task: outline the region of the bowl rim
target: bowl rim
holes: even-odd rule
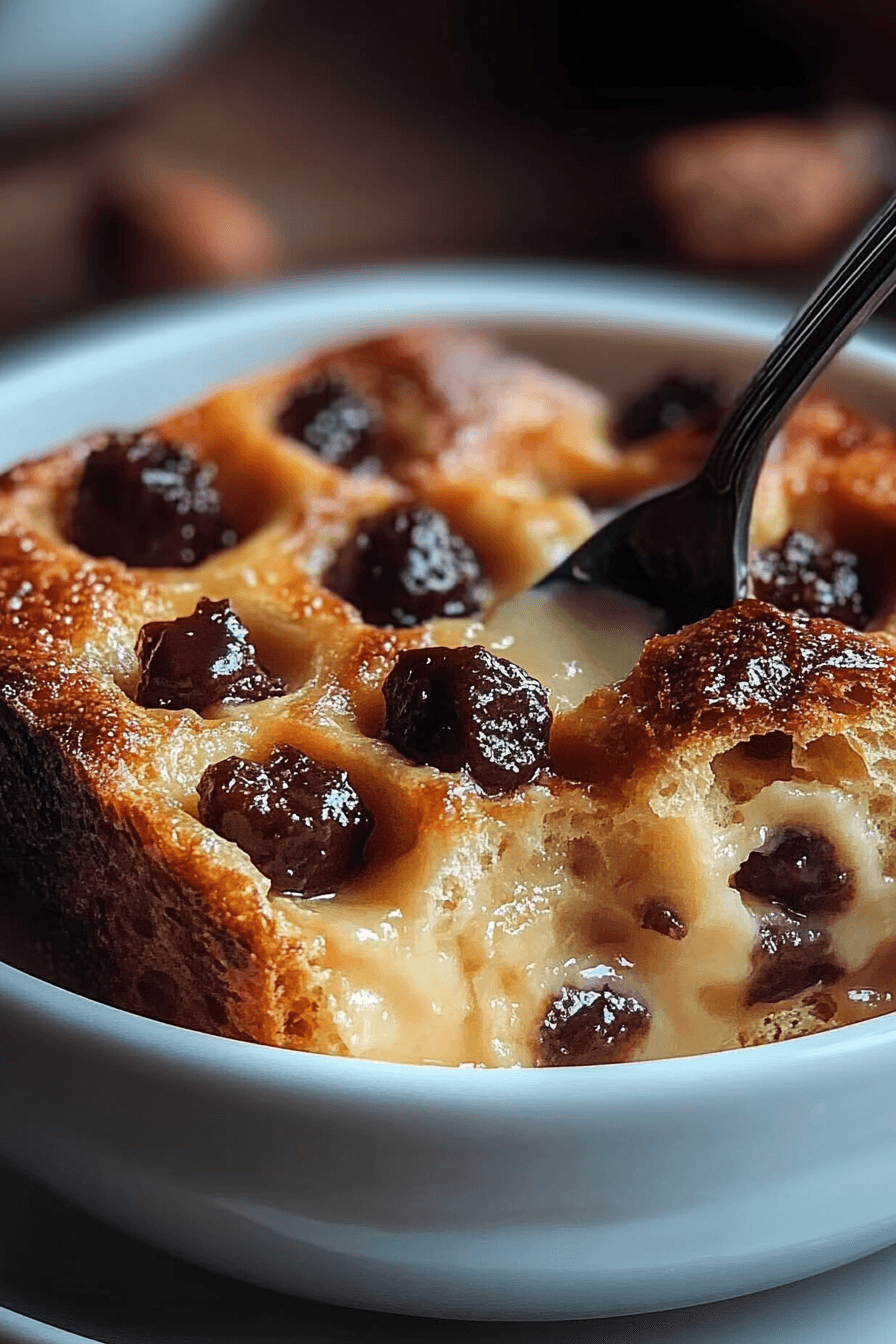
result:
[[[328,340],[383,330],[398,323],[455,321],[555,325],[705,338],[771,342],[793,313],[786,299],[726,284],[622,267],[509,263],[369,267],[333,271],[222,294],[158,300],[72,323],[53,332],[20,340],[0,356],[0,412],[75,384],[102,364],[104,378],[116,378],[158,353],[197,352],[223,339],[296,329],[295,354]],[[548,1098],[576,1107],[630,1102],[661,1087],[666,1100],[694,1098],[696,1088],[749,1090],[761,1079],[795,1077],[896,1043],[896,1012],[804,1037],[745,1048],[603,1066],[556,1069],[461,1067],[322,1055],[215,1036],[147,1018],[83,997],[0,962],[0,1007],[80,1042],[93,1041],[111,1054],[140,1056],[144,1064],[263,1082],[273,1088],[399,1089],[447,1104],[475,1100],[539,1106]],[[841,364],[896,376],[896,333],[881,320],[852,340]],[[330,336],[313,335],[303,344],[302,323],[332,328]],[[254,372],[250,355],[243,376]]]
[[[658,270],[568,263],[503,263],[372,266],[325,271],[237,290],[148,300],[66,323],[52,330],[19,338],[0,349],[0,412],[56,386],[70,385],[101,364],[109,378],[162,350],[195,352],[239,331],[247,338],[308,322],[333,328],[333,335],[295,342],[295,356],[325,340],[386,330],[384,322],[433,323],[456,321],[532,324],[586,325],[592,330],[651,330],[696,338],[726,336],[739,340],[772,342],[794,313],[796,304],[781,296],[728,283],[685,277]],[[871,363],[881,371],[896,372],[896,324],[877,317],[849,342],[834,367]],[[258,369],[249,358],[238,376],[251,377]]]
[[[723,1092],[729,1099],[755,1093],[758,1086],[809,1089],[812,1078],[846,1063],[857,1065],[864,1056],[870,1068],[878,1054],[896,1045],[896,1012],[803,1037],[749,1047],[593,1067],[543,1069],[522,1067],[498,1068],[408,1063],[318,1054],[208,1034],[145,1017],[84,997],[0,962],[0,1021],[11,1014],[67,1046],[99,1048],[105,1057],[158,1074],[175,1074],[194,1080],[224,1080],[239,1091],[247,1080],[277,1094],[309,1090],[325,1095],[335,1090],[364,1097],[374,1093],[385,1102],[395,1095],[446,1106],[482,1103],[487,1108],[499,1103],[517,1109],[540,1108],[546,1100],[569,1107],[568,1117],[591,1109],[598,1099],[607,1117],[616,1108],[661,1095],[666,1108]]]

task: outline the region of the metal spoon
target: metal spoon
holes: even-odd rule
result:
[[[701,472],[689,483],[642,500],[606,524],[536,586],[575,610],[585,624],[592,592],[599,603],[600,623],[606,623],[608,591],[635,597],[662,613],[659,621],[668,632],[702,618],[749,594],[748,544],[749,524],[756,483],[768,447],[790,410],[847,341],[896,286],[896,194],[881,209],[794,318],[750,382],[726,414],[712,450]]]

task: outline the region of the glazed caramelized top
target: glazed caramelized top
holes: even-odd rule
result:
[[[850,701],[860,707],[896,689],[896,657],[886,637],[864,638],[835,620],[810,619],[801,613],[788,616],[766,604],[749,599],[677,635],[650,640],[638,666],[621,688],[621,694],[639,708],[664,747],[681,733],[714,732],[729,719],[753,733],[788,729],[795,719],[849,708]]]

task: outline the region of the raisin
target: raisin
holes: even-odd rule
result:
[[[295,392],[280,414],[277,424],[280,432],[304,444],[318,454],[326,463],[350,470],[376,471],[382,468],[382,460],[389,445],[389,438],[378,427],[378,418],[375,408],[367,401],[352,391],[344,381],[331,375],[317,374]]]
[[[606,1064],[629,1061],[646,1036],[650,1021],[650,1012],[636,995],[622,992],[607,981],[592,988],[584,988],[568,985],[563,986],[559,997],[550,1002],[537,1033],[535,1055],[535,1067]]]
[[[429,764],[449,773],[466,769],[486,793],[494,795],[510,792],[550,766],[549,739],[552,717],[544,687],[516,664],[496,657],[480,646],[451,649],[438,647],[401,651],[383,686],[386,708],[383,737],[416,764]]]
[[[480,612],[489,594],[477,556],[462,538],[451,532],[448,520],[431,508],[397,508],[361,520],[352,536],[341,546],[323,580],[326,587],[355,606],[369,625],[408,627],[439,617],[457,617]]]
[[[88,456],[76,494],[69,538],[81,549],[94,556],[112,556],[132,566],[194,566],[216,552],[235,544],[238,535],[223,517],[219,493],[213,484],[217,469],[211,463],[199,463],[183,445],[165,440],[152,430],[137,434],[111,434]]]
[[[850,876],[840,863],[834,846],[826,837],[808,828],[797,826],[786,826],[774,831],[762,846],[750,854],[731,881],[735,887],[755,898],[767,900],[794,913],[805,915],[837,913],[846,907],[852,896]]]
[[[830,1022],[837,1016],[837,1004],[835,998],[831,995],[822,991],[806,999],[806,1005],[816,1019],[822,1022]]]
[[[652,931],[677,941],[683,940],[687,933],[687,926],[675,910],[658,900],[650,900],[644,906],[641,912],[641,929]]]
[[[228,600],[214,601],[202,597],[191,615],[166,622],[153,622],[144,626],[139,633],[136,650],[141,672],[135,696],[136,704],[151,708],[203,710],[214,704],[237,704],[257,701],[286,693],[283,684],[260,665],[246,628],[232,609]]]
[[[199,818],[204,824],[245,851],[278,892],[303,898],[332,893],[360,866],[365,845],[373,827],[373,819],[343,770],[315,762],[294,746],[280,746],[263,764],[231,756],[207,768],[199,783]]]
[[[757,946],[752,959],[752,969],[746,996],[746,1004],[775,1003],[788,999],[813,986],[831,984],[839,978],[841,969],[834,959],[827,932],[815,922],[781,909],[775,909],[763,915],[759,922]]]
[[[708,432],[715,430],[721,422],[723,408],[715,382],[695,380],[673,375],[664,378],[628,404],[615,423],[613,437],[618,445],[624,446],[688,424]]]
[[[788,534],[777,548],[761,548],[751,559],[751,573],[754,595],[786,612],[802,611],[811,616],[835,619],[855,629],[863,629],[871,618],[870,604],[864,589],[859,558],[851,550],[827,548],[819,539],[802,532],[794,531]]]

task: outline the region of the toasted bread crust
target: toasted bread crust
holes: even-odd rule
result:
[[[667,769],[671,753],[686,751],[724,752],[738,743],[773,733],[787,734],[802,742],[844,731],[867,718],[869,707],[889,705],[896,695],[896,652],[888,635],[858,633],[835,621],[782,612],[763,602],[747,599],[671,636],[658,636],[648,642],[637,666],[619,686],[596,692],[592,699],[559,719],[552,742],[554,763],[565,775],[617,789]]]

